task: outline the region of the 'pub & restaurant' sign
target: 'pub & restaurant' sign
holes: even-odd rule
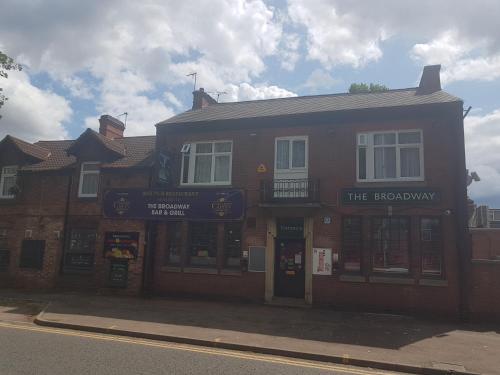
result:
[[[371,205],[375,205],[418,204],[435,204],[439,203],[441,199],[441,195],[438,190],[426,188],[351,188],[351,189],[342,189],[342,203],[345,205],[360,205],[364,204]]]

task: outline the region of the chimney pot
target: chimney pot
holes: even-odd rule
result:
[[[440,74],[441,65],[429,65],[424,67],[419,86],[417,90],[417,94],[430,94],[437,91],[441,91]]]
[[[100,126],[99,129],[99,133],[110,139],[123,138],[125,127],[124,123],[116,118],[112,116],[108,115],[102,115],[99,119]]]
[[[198,109],[201,109],[213,104],[217,104],[217,101],[204,91],[204,88],[200,88],[199,90],[193,91],[193,104],[192,109],[194,110]]]

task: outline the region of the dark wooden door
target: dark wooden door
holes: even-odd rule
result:
[[[284,297],[304,298],[305,284],[305,241],[302,239],[277,239],[275,249],[275,296]]]

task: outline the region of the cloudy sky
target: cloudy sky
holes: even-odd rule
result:
[[[25,66],[24,70],[0,81],[10,99],[1,110],[0,139],[8,133],[27,140],[75,138],[87,127],[97,128],[97,118],[105,113],[115,116],[128,111],[127,135],[154,134],[154,123],[190,108],[193,83],[187,73],[198,72],[198,85],[210,92],[225,91],[220,101],[246,100],[299,95],[345,92],[352,82],[376,82],[394,89],[417,86],[423,65],[442,63],[442,79],[445,90],[460,97],[473,108],[466,120],[466,140],[468,167],[478,172],[483,181],[471,185],[470,194],[478,202],[500,207],[500,30],[498,26],[499,0],[414,0],[350,0],[157,0],[135,1],[131,0],[81,1],[59,0],[0,0],[0,48]]]

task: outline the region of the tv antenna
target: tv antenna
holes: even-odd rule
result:
[[[209,94],[213,94],[217,95],[217,102],[219,102],[219,97],[222,95],[227,95],[227,92],[223,91],[216,91],[212,92],[206,92]]]
[[[128,112],[125,112],[119,115],[117,115],[117,117],[124,116],[125,116],[125,119],[124,124],[126,128],[126,125],[128,116]]]
[[[193,91],[196,91],[196,86],[197,76],[197,72],[193,72],[193,73],[188,74],[185,76],[192,76],[194,79],[194,86]]]

